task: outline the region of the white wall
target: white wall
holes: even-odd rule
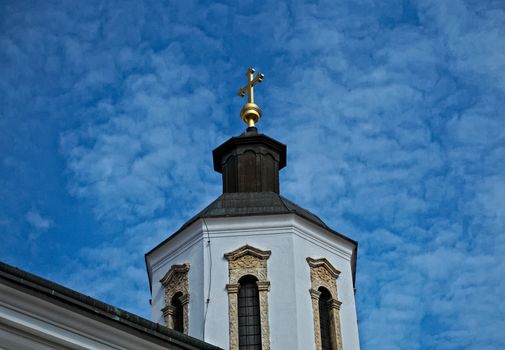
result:
[[[203,240],[202,233],[201,222],[197,222],[189,227],[183,232],[175,237],[167,244],[165,244],[148,257],[148,262],[151,266],[152,274],[151,284],[152,288],[152,299],[151,306],[152,321],[157,323],[164,324],[164,318],[161,310],[165,307],[164,294],[164,289],[160,282],[172,265],[177,264],[190,263],[190,268],[188,275],[190,291],[189,314],[189,335],[203,340],[204,297],[203,293],[204,277],[203,272],[204,262]]]
[[[45,300],[45,297],[29,294],[9,285],[0,283],[0,349],[101,349],[105,350],[132,349],[159,350],[167,349],[167,347],[159,344],[154,340],[150,340],[138,335],[123,326],[114,327],[94,316],[87,316],[78,311]],[[174,345],[170,349],[183,349],[181,347]]]
[[[305,317],[308,311],[312,315],[312,307],[308,290],[310,287],[310,269],[305,257],[320,258],[326,258],[340,273],[337,282],[337,288],[338,298],[342,303],[340,312],[343,349],[359,349],[359,343],[356,312],[353,283],[352,284],[351,256],[353,247],[347,242],[337,238],[334,234],[320,229],[318,227],[297,218],[295,228],[296,236],[294,240],[295,244],[294,255],[301,258],[296,259],[295,266],[297,273],[297,296],[300,301],[298,315],[300,321],[298,331],[302,332],[303,329],[312,328],[312,334],[310,338],[304,339],[303,344],[299,349],[308,349],[314,347],[313,325],[312,318]]]
[[[359,349],[358,335],[350,261],[353,247],[351,243],[293,214],[206,219],[206,226],[200,220],[156,251],[153,255],[154,268],[153,281],[153,319],[158,322],[162,318],[160,310],[164,307],[160,280],[173,264],[190,263],[190,335],[200,338],[212,344],[228,349],[229,340],[228,325],[228,297],[226,286],[228,282],[228,262],[223,255],[247,244],[263,250],[271,250],[271,255],[268,261],[268,278],[271,283],[271,289],[269,293],[269,312],[271,343],[272,349],[292,349],[307,350],[314,349],[313,311],[309,292],[310,286],[310,271],[306,258],[327,258],[341,273],[337,281],[339,299],[342,303],[341,310],[341,326],[344,349],[348,350]],[[211,282],[210,300],[205,325],[205,339],[203,339],[203,317],[209,282]],[[206,227],[209,231],[211,260],[209,256]]]

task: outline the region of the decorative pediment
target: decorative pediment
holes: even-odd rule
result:
[[[333,298],[337,298],[337,287],[336,282],[338,277],[340,273],[327,259],[323,258],[315,259],[307,256],[307,261],[310,267],[311,286],[313,290],[318,290],[318,288],[323,287],[327,289],[331,294]]]
[[[335,279],[337,279],[340,273],[341,272],[336,269],[331,264],[326,258],[322,258],[316,259],[309,257],[307,257],[307,261],[310,267],[313,268],[322,268],[326,270],[329,275]]]
[[[245,245],[233,251],[225,254],[224,257],[230,262],[237,260],[242,257],[247,255],[252,256],[258,259],[262,260],[266,260],[270,257],[271,253],[271,251],[264,251],[249,245]]]
[[[170,269],[160,281],[165,288],[167,285],[174,284],[172,283],[174,279],[179,279],[183,276],[186,276],[190,268],[190,263],[187,263],[183,264],[173,265]]]

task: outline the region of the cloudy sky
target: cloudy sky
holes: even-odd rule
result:
[[[142,255],[220,194],[220,176],[212,170],[211,150],[231,136],[240,134],[245,128],[238,115],[243,101],[235,95],[250,65],[267,75],[255,94],[265,114],[258,129],[288,145],[288,165],[282,172],[281,194],[320,215],[331,227],[359,241],[357,303],[362,349],[505,349],[505,73],[505,1],[382,0],[265,2],[133,1],[4,1],[0,4],[0,259],[148,318],[149,289]]]

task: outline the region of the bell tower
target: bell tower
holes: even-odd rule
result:
[[[357,242],[327,226],[319,217],[280,195],[279,171],[286,166],[286,145],[259,132],[256,126],[262,115],[261,109],[254,102],[254,86],[263,81],[264,75],[251,68],[247,73],[247,84],[237,92],[242,97],[248,94],[248,101],[239,114],[248,127],[241,135],[229,139],[213,151],[214,170],[222,175],[223,193],[207,207],[183,224],[181,228],[146,254],[146,263],[152,294],[152,320],[223,348],[232,350],[247,349],[351,350],[359,349],[359,343],[354,291],[356,268]]]

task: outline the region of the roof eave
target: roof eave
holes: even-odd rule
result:
[[[38,276],[4,263],[0,262],[0,281],[15,288],[20,291],[32,294],[61,306],[66,307],[77,312],[83,313],[102,320],[107,324],[137,332],[144,337],[174,345],[189,349],[199,349],[220,350],[220,348],[184,334],[170,329],[124,310],[98,300]]]

